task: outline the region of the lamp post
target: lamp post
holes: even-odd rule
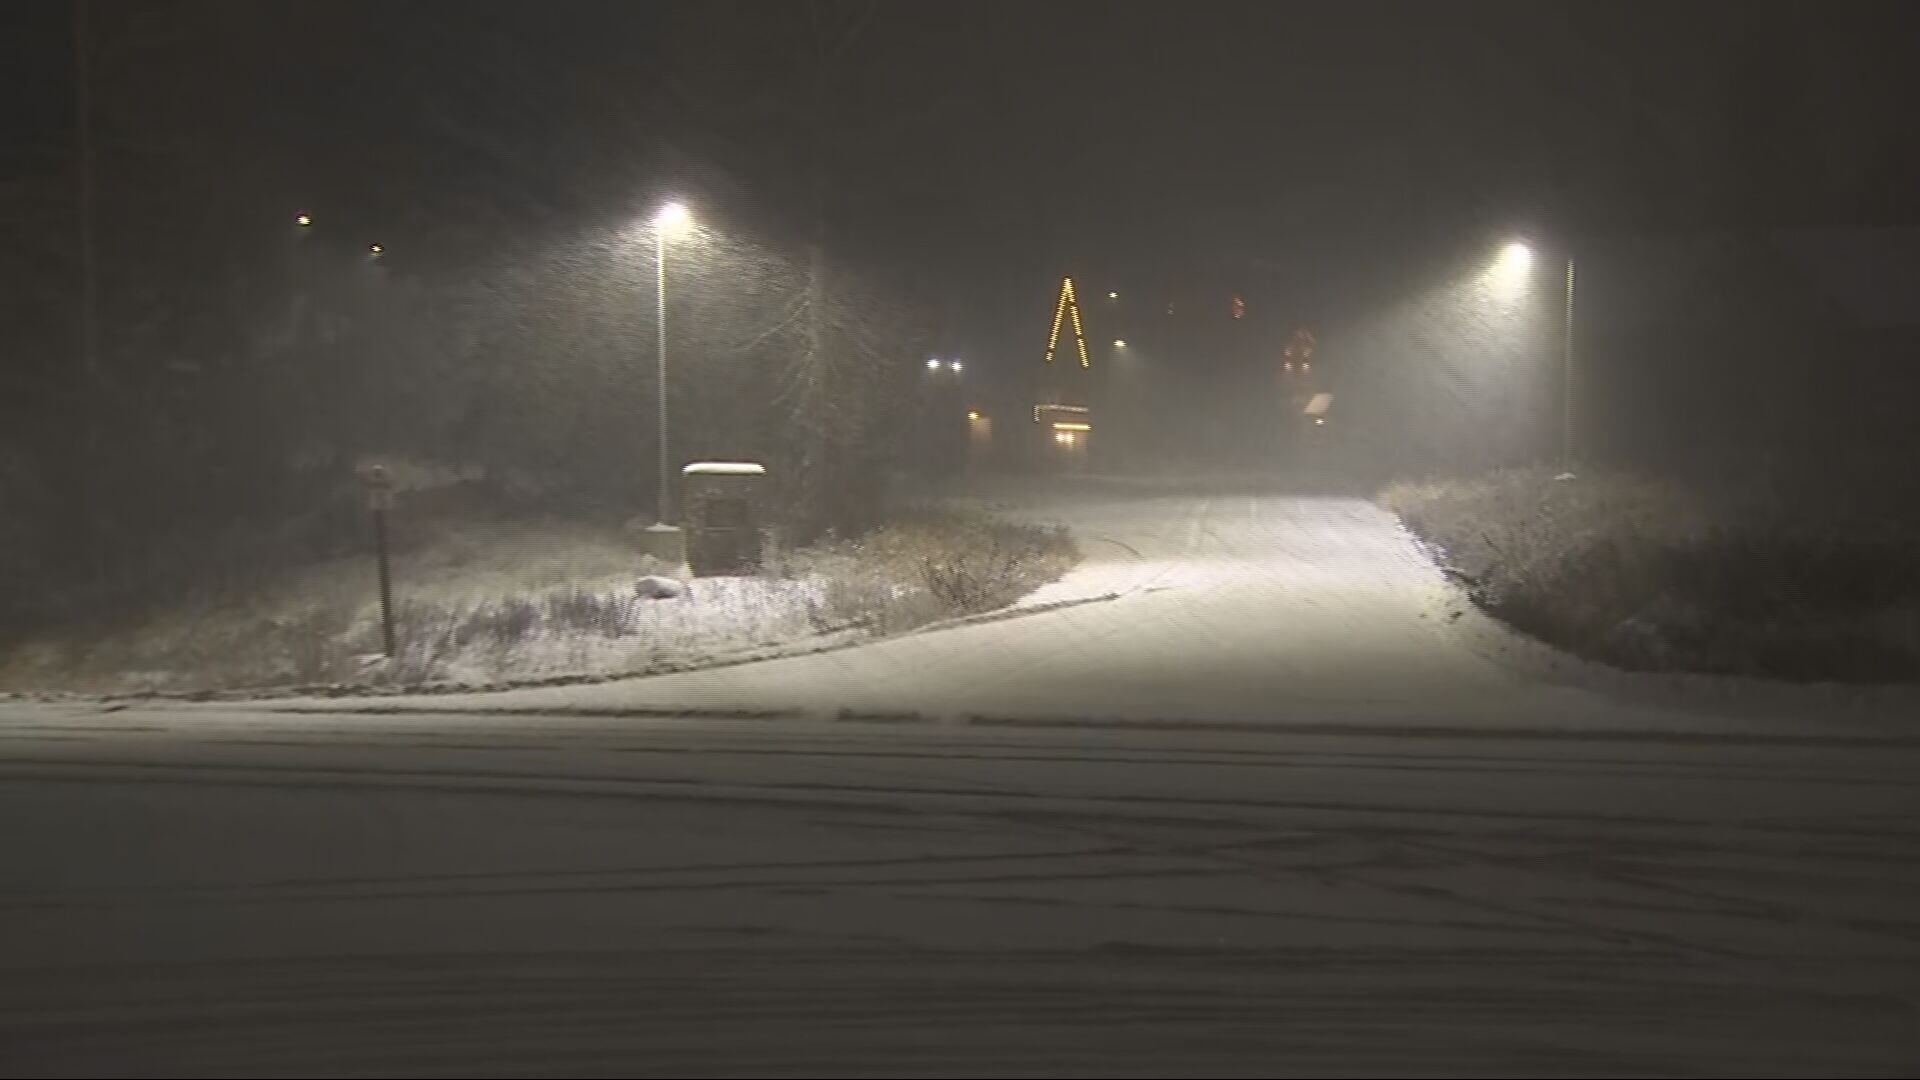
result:
[[[666,526],[671,524],[669,441],[667,390],[667,360],[668,344],[666,290],[666,248],[668,233],[683,230],[692,219],[686,207],[678,202],[670,202],[661,207],[653,219],[656,245],[658,463],[658,482],[656,507],[657,525]]]
[[[1555,479],[1573,480],[1574,444],[1574,345],[1575,261],[1570,252],[1565,263],[1563,306],[1562,353],[1561,473]],[[1525,283],[1529,280],[1533,253],[1530,245],[1521,241],[1512,241],[1503,249],[1492,270],[1495,284],[1508,288],[1517,293],[1525,290]]]
[[[1564,303],[1563,350],[1563,424],[1562,471],[1558,479],[1573,479],[1573,462],[1574,410],[1573,406],[1574,352],[1573,329],[1575,293],[1575,262],[1570,252],[1566,264]]]

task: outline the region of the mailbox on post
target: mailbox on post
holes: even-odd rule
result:
[[[751,462],[696,462],[683,468],[683,507],[688,565],[695,577],[749,573],[758,569],[761,557],[761,510],[767,473],[762,465]]]

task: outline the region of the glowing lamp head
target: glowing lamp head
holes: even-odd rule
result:
[[[1507,244],[1488,271],[1488,282],[1496,296],[1505,300],[1517,299],[1525,293],[1531,274],[1533,251],[1525,242],[1515,241]]]
[[[677,202],[669,202],[661,207],[656,213],[653,220],[655,227],[665,232],[676,232],[684,230],[691,222],[690,212],[684,204]]]
[[[956,359],[950,362],[948,366],[951,372],[957,374],[962,372],[964,367],[962,361]]]
[[[1110,291],[1108,294],[1108,299],[1113,300],[1117,300],[1119,296],[1118,291]]]
[[[927,359],[926,366],[929,371],[936,371],[941,368],[942,362],[938,357]]]
[[[377,256],[384,254],[384,246],[378,243],[369,244],[368,250],[370,255]]]
[[[302,212],[296,216],[295,221],[296,225],[303,228],[309,227],[313,224],[313,220],[311,216]]]
[[[1114,348],[1124,348],[1127,346],[1127,342],[1123,339],[1116,339],[1113,343]]]
[[[981,418],[980,414],[976,411],[970,411],[967,414],[967,419],[971,422],[978,422]]]

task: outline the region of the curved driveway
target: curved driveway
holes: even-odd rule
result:
[[[1648,695],[1648,680],[1623,678],[1576,662],[1499,627],[1470,606],[1392,515],[1362,498],[1269,494],[1177,494],[1115,486],[1029,489],[986,500],[1003,514],[1068,526],[1087,557],[1070,575],[1027,598],[1019,611],[844,649],[709,670],[591,685],[411,699],[406,708],[622,711],[856,713],[948,719],[975,717],[1078,722],[1131,721],[1267,724],[1363,723],[1454,728],[1493,725],[1689,728],[1716,722],[1696,705]]]

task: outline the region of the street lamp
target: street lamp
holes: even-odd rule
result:
[[[942,365],[942,361],[936,357],[932,357],[927,360],[926,366],[929,371],[936,371],[940,369]]]
[[[955,374],[962,373],[964,365],[961,360],[956,359],[949,362],[948,366],[950,371]]]
[[[668,202],[657,211],[653,220],[656,245],[658,458],[657,523],[661,526],[670,526],[670,487],[667,382],[666,242],[669,234],[682,232],[691,225],[691,216],[687,208],[679,202]]]
[[[301,213],[296,216],[295,221],[296,225],[302,228],[310,227],[313,223],[312,217],[305,213]]]
[[[1499,299],[1512,300],[1524,295],[1531,280],[1532,248],[1521,240],[1506,244],[1489,269],[1489,283]]]
[[[669,202],[661,207],[656,213],[654,223],[656,227],[669,230],[678,230],[690,224],[691,220],[690,212],[684,204],[677,202]]]
[[[1127,346],[1127,342],[1123,339],[1115,339],[1112,345],[1116,348],[1124,348]]]
[[[1573,467],[1574,418],[1573,389],[1574,358],[1573,329],[1575,291],[1575,262],[1569,251],[1565,265],[1562,348],[1562,471],[1555,479],[1569,480],[1574,478]],[[1526,242],[1516,240],[1505,245],[1490,271],[1492,284],[1509,298],[1520,294],[1531,279],[1532,249]]]

